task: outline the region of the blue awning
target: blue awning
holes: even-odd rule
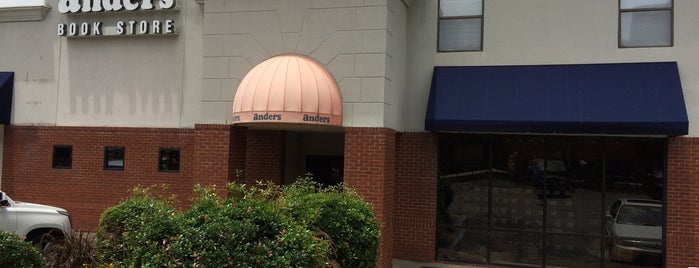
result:
[[[425,130],[438,131],[536,133],[611,134],[650,135],[686,135],[688,131],[688,119],[677,64],[673,62],[652,63],[589,64],[573,65],[499,66],[475,66],[435,67],[432,82],[425,122]]]
[[[14,72],[0,72],[0,124],[6,125],[10,124],[12,107],[13,89],[14,84],[13,80]]]

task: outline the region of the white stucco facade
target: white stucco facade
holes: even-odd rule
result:
[[[0,24],[0,45],[4,48],[1,54],[3,59],[2,70],[15,72],[14,98],[12,123],[18,125],[101,126],[152,127],[192,127],[198,118],[199,92],[201,80],[201,25],[202,20],[201,6],[191,1],[180,1],[179,9],[163,11],[123,11],[108,13],[62,14],[57,11],[56,3],[47,3],[51,9],[43,20],[36,21],[5,22]],[[119,20],[160,20],[167,18],[174,19],[180,35],[169,36],[66,37],[57,35],[57,25],[78,22],[113,24]]]
[[[240,81],[251,68],[266,59],[279,54],[296,53],[308,56],[323,64],[335,78],[342,94],[345,126],[368,127],[386,127],[402,131],[424,131],[424,118],[433,67],[456,65],[523,65],[677,61],[687,104],[698,99],[699,76],[695,74],[699,64],[692,60],[698,53],[699,37],[693,34],[692,26],[699,22],[691,11],[699,8],[699,2],[688,0],[674,0],[673,46],[652,48],[618,48],[618,5],[616,1],[498,0],[486,1],[484,5],[483,50],[472,52],[437,52],[437,0],[417,1],[386,0],[364,1],[230,1],[220,0],[194,1],[180,0],[178,10],[128,13],[66,15],[58,12],[54,3],[44,19],[39,21],[5,22],[0,24],[2,54],[2,71],[15,71],[13,125],[57,125],[151,127],[192,127],[197,123],[230,124],[233,97]],[[180,31],[176,36],[73,38],[56,35],[56,24],[74,21],[113,20],[135,18],[155,19],[175,17]],[[690,136],[697,135],[696,126],[691,123],[699,112],[693,105],[687,105],[690,122]]]
[[[202,93],[202,122],[213,123],[230,123],[232,99],[240,81],[251,68],[268,58],[279,54],[294,53],[309,56],[324,65],[334,77],[342,93],[344,111],[343,124],[347,126],[385,126],[388,116],[395,116],[394,97],[400,95],[400,88],[403,83],[405,60],[405,15],[408,8],[400,1],[294,1],[218,1],[205,2],[204,71]]]

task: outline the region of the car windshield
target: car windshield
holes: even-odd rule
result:
[[[638,225],[649,226],[662,226],[662,214],[660,207],[645,206],[631,205],[624,205],[619,212],[617,219],[617,223],[622,224]]]
[[[537,163],[539,168],[543,170],[545,165],[546,169],[547,170],[553,172],[564,172],[566,171],[566,167],[565,163],[561,160],[549,160],[539,159],[535,159]]]

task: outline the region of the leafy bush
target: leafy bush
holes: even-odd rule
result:
[[[244,199],[237,202],[229,198],[228,202],[244,209],[244,213],[235,216],[234,220],[252,223],[255,227],[251,237],[245,244],[253,255],[252,259],[247,260],[250,266],[261,267],[323,267],[329,251],[329,242],[317,236],[301,221],[296,221],[280,203],[281,189],[271,184],[264,188],[254,187],[250,188],[251,195],[247,195]]]
[[[100,219],[97,232],[98,246],[105,261],[130,267],[157,266],[167,266],[168,261],[162,253],[164,244],[179,233],[178,224],[171,218],[178,213],[174,206],[168,201],[153,195],[148,188],[136,187],[133,192],[133,196],[125,201],[104,211]]]
[[[178,220],[184,226],[182,235],[172,243],[171,252],[173,259],[183,260],[177,265],[209,267],[319,267],[323,266],[328,246],[326,241],[315,237],[305,226],[293,220],[277,204],[267,197],[274,196],[273,190],[253,187],[244,195],[221,200],[211,188],[197,188],[198,195],[190,209],[182,214]]]
[[[46,263],[36,247],[29,242],[25,241],[16,234],[3,231],[0,231],[0,267],[47,267]]]
[[[129,267],[324,267],[341,265],[345,267],[367,267],[375,265],[378,245],[378,224],[369,207],[354,192],[339,188],[321,191],[318,185],[306,179],[285,188],[271,183],[260,183],[249,187],[234,183],[228,185],[228,198],[222,199],[213,188],[198,187],[190,209],[178,212],[170,202],[150,194],[149,189],[139,188],[134,191],[134,196],[118,205],[105,211],[100,220],[97,235],[100,251],[107,263]]]
[[[237,208],[230,206],[226,206],[213,189],[198,187],[196,197],[190,209],[177,216],[174,220],[178,222],[183,227],[180,234],[171,241],[168,252],[173,263],[179,265],[187,267],[221,267],[232,266],[235,260],[232,255],[236,253],[230,251],[231,243],[239,239],[248,232],[242,222],[234,222],[227,219],[227,215]]]
[[[369,205],[365,202],[351,189],[339,186],[321,189],[314,183],[307,180],[301,180],[286,190],[285,204],[296,220],[306,222],[312,230],[326,234],[332,241],[335,254],[330,256],[342,267],[374,267],[377,259],[380,233],[379,224]]]

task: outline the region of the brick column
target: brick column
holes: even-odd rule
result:
[[[283,182],[285,148],[286,140],[286,131],[260,130],[248,130],[247,132],[245,172],[245,183],[249,185],[253,184],[257,181],[271,181],[282,186]]]
[[[344,183],[358,192],[367,201],[373,204],[376,216],[382,225],[377,267],[391,267],[393,256],[393,216],[395,147],[396,134],[394,130],[386,128],[345,128],[344,161]]]
[[[438,144],[437,134],[422,132],[420,133],[398,133],[396,140],[395,190],[394,231],[394,258],[418,261],[433,261],[435,257],[435,246],[437,196]]]
[[[215,125],[197,124],[195,127],[194,166],[194,171],[193,184],[212,185],[216,185],[220,194],[225,194],[225,185],[228,181],[229,167],[229,149],[231,125]]]
[[[699,171],[697,167],[699,163],[699,138],[676,137],[668,139],[668,149],[665,210],[666,214],[666,267],[686,267],[699,265]]]

